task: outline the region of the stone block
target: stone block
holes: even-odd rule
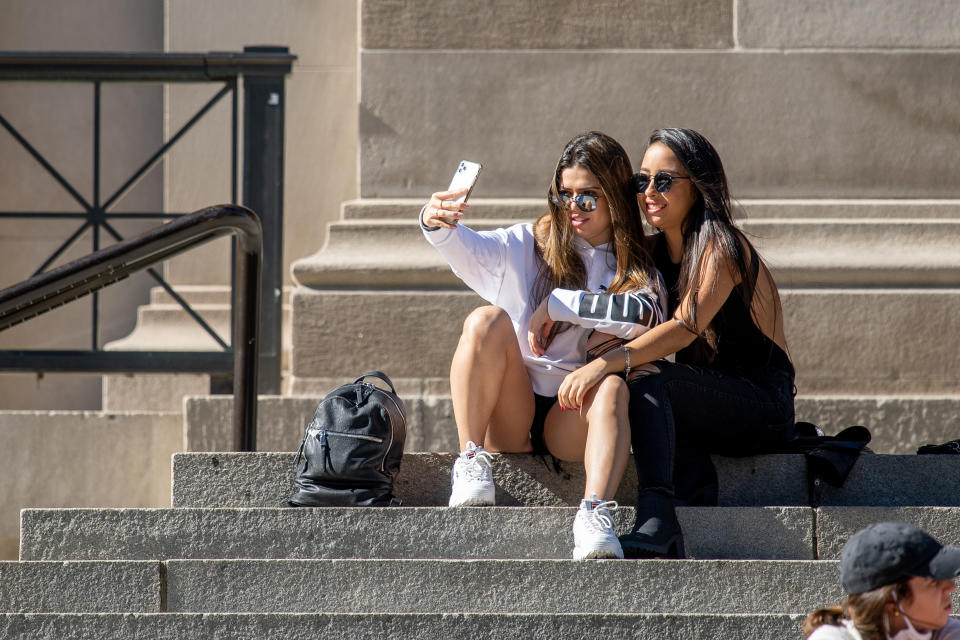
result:
[[[196,453],[175,455],[173,459],[173,507],[266,507],[285,506],[292,492],[295,453]],[[797,454],[736,459],[718,456],[714,458],[720,480],[719,505],[724,506],[807,505],[803,458]],[[494,468],[497,504],[503,506],[578,506],[584,486],[584,471],[581,463],[561,463],[559,470],[545,460],[526,454],[494,454],[496,461]],[[449,476],[456,453],[408,453],[404,457],[400,472],[395,481],[395,494],[407,506],[446,506],[449,496]],[[622,505],[633,505],[636,497],[636,474],[631,460],[615,497]]]
[[[797,420],[818,424],[828,435],[834,435],[848,425],[862,425],[868,427],[873,437],[868,447],[875,452],[886,454],[914,454],[919,446],[946,442],[960,437],[960,395],[911,395],[845,396],[833,395],[811,396],[799,395],[795,401]]]
[[[747,559],[760,557],[783,560],[794,559],[805,560],[814,559],[813,514],[811,509],[800,507],[729,507],[725,508],[707,507],[681,507],[676,511],[684,534],[685,550],[687,558],[703,559],[716,558]]]
[[[147,411],[183,413],[184,397],[210,388],[210,374],[118,374],[103,376],[103,396],[102,407],[105,412]]]
[[[638,164],[648,132],[659,126],[678,125],[700,130],[716,145],[727,171],[736,198],[956,198],[960,159],[953,151],[960,142],[960,129],[951,125],[960,87],[945,81],[960,62],[960,52],[790,51],[661,52],[657,51],[361,51],[360,158],[361,197],[413,197],[421,199],[446,185],[457,162],[467,157],[485,164],[476,197],[533,196],[543,194],[564,142],[584,130],[600,129],[619,139]],[[895,175],[905,166],[911,166],[910,181],[876,180],[877,175]],[[557,100],[557,87],[578,87],[577,100]],[[456,78],[456,100],[423,100],[449,92],[451,78]],[[670,69],[650,86],[649,69]]]
[[[824,598],[840,598],[840,589],[825,587],[836,574],[835,562],[694,561],[578,562],[571,560],[375,560],[171,560],[167,562],[167,606],[169,612],[371,612],[428,613],[438,611],[500,613],[801,613],[822,604]],[[384,589],[382,585],[403,585],[403,588]]]
[[[466,291],[332,291],[318,291],[300,287],[293,293],[293,334],[292,375],[303,378],[357,375],[371,368],[382,370],[392,377],[429,377],[446,376],[451,358],[458,340],[463,320],[471,310],[484,302],[476,294]],[[431,327],[429,340],[414,339],[423,334],[424,327]]]
[[[822,0],[800,3],[781,3],[764,0],[739,0],[737,7],[737,30],[739,45],[748,48],[856,48],[901,49],[956,48],[960,45],[960,16],[952,0],[931,0],[921,3],[893,3],[882,0],[862,0],[839,3]]]
[[[0,562],[0,611],[40,613],[57,612],[111,612],[140,613],[161,611],[161,568],[158,562],[118,562]]]
[[[784,638],[798,636],[803,614],[557,614],[494,614],[490,613],[370,614],[196,614],[92,614],[58,615],[0,614],[0,636],[11,638],[30,638],[34,640],[86,640],[90,638],[109,638],[117,640],[166,640],[172,638],[189,638],[199,640],[219,640],[223,638],[281,638],[289,640],[422,640],[457,637],[469,628],[472,635],[492,640],[587,638],[602,630],[613,637],[629,637],[641,640],[684,640],[690,638],[722,637],[728,640],[752,640],[756,638]]]
[[[960,315],[960,289],[861,289],[781,288],[787,342],[797,370],[797,386],[802,394],[954,394],[958,372],[955,355],[960,349],[960,339],[953,330],[953,319]],[[484,301],[470,291],[357,291],[313,290],[300,286],[293,295],[293,375],[298,378],[349,376],[373,366],[397,377],[446,377],[461,330],[463,317]],[[411,340],[405,337],[421,335],[425,326],[432,326],[430,340]],[[390,309],[390,331],[384,331],[384,309]],[[916,330],[916,313],[924,314],[923,331]]]
[[[588,4],[572,0],[559,0],[546,4],[532,0],[496,0],[477,5],[466,0],[424,0],[414,3],[391,0],[365,0],[361,5],[361,48],[370,49],[589,49],[727,48],[733,45],[733,9],[729,0],[695,0],[680,5],[663,0],[638,3],[627,0],[597,0]]]
[[[842,486],[838,488],[823,483],[819,504],[829,506],[960,506],[960,455],[861,455]]]
[[[817,544],[817,557],[823,559],[838,559],[843,546],[852,535],[869,524],[887,521],[907,522],[926,531],[943,544],[960,545],[960,529],[956,526],[960,518],[960,509],[953,507],[911,507],[887,508],[862,506],[864,507],[822,507],[816,510]]]
[[[571,525],[577,509],[570,507],[493,507],[482,509],[457,509],[420,507],[352,509],[232,508],[23,510],[21,518],[21,560],[134,560],[267,558],[284,559],[357,559],[386,558],[481,559],[486,558],[569,559],[573,545]],[[680,519],[683,524],[688,559],[812,559],[812,513],[809,508],[680,508]],[[617,534],[629,533],[634,521],[634,508],[625,506],[613,512]],[[749,536],[730,535],[730,531],[749,531]]]
[[[321,395],[305,396],[259,396],[258,408],[257,450],[263,452],[288,452],[298,447],[307,424],[312,418],[318,404],[330,389]],[[405,451],[452,451],[457,449],[458,444],[449,397],[406,395],[401,392],[407,415]],[[233,396],[188,396],[184,401],[185,410],[184,425],[185,450],[194,452],[207,451],[230,451],[233,447],[232,434]]]
[[[960,338],[954,328],[956,319],[960,314],[960,289],[815,289],[781,289],[786,336],[797,372],[797,388],[803,394],[955,394],[958,374],[958,361],[956,355],[960,350]]]
[[[170,505],[170,455],[182,450],[182,418],[176,414],[106,414],[95,412],[2,412],[0,416],[0,468],[5,469],[4,489],[0,496],[0,557],[13,559],[17,557],[18,522],[20,509],[30,507],[74,507],[97,506],[157,507]]]

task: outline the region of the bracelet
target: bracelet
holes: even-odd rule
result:
[[[630,352],[629,348],[625,345],[621,345],[621,350],[623,351],[625,359],[624,376],[625,378],[629,376],[631,370],[630,357]]]

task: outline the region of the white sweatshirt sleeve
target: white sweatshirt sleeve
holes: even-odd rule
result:
[[[625,339],[633,339],[663,321],[663,309],[656,295],[649,291],[643,291],[617,294],[595,293],[578,290],[555,289],[549,296],[548,311],[550,318],[556,321],[562,321],[593,329]]]
[[[441,228],[433,229],[423,226],[421,221],[421,227],[426,238],[440,253],[449,264],[456,275],[469,287],[488,302],[495,304],[503,282],[505,268],[508,237],[506,229],[498,229],[490,231],[477,232],[461,224],[452,230]]]

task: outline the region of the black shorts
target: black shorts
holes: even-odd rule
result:
[[[549,454],[544,438],[544,426],[546,417],[553,406],[557,401],[557,396],[543,396],[535,393],[535,412],[530,429],[530,436],[533,449],[532,453],[540,455]]]

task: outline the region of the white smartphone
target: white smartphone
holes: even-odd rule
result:
[[[468,190],[466,194],[453,200],[458,203],[465,202],[472,192],[472,191],[482,167],[479,163],[464,160],[459,163],[447,191],[457,190],[467,188]]]

